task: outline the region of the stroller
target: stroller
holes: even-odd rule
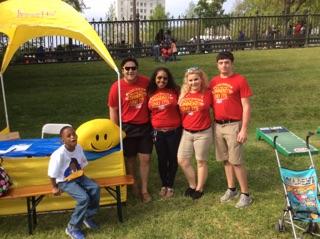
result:
[[[273,140],[273,144],[284,190],[285,194],[285,205],[281,217],[275,225],[276,232],[284,232],[288,224],[292,229],[293,238],[298,239],[303,238],[305,234],[310,234],[314,236],[320,236],[320,232],[318,224],[320,221],[320,205],[318,197],[319,189],[318,180],[309,143],[309,138],[314,134],[310,132],[306,138],[306,147],[304,151],[301,148],[301,153],[307,153],[310,160],[310,166],[303,170],[292,170],[281,166],[281,164],[277,148],[277,136],[274,136]],[[302,234],[298,238],[297,234],[296,229],[303,230]]]

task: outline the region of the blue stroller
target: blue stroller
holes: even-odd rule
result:
[[[281,166],[280,160],[277,148],[277,134],[273,139],[273,144],[279,169],[282,182],[285,194],[285,206],[281,217],[275,225],[275,229],[279,232],[284,232],[288,224],[292,229],[293,238],[298,239],[303,238],[305,234],[310,234],[314,236],[320,236],[320,232],[318,224],[320,221],[320,205],[318,197],[319,187],[317,175],[312,156],[312,151],[309,144],[309,138],[314,133],[309,133],[306,139],[306,146],[305,151],[309,156],[311,165],[307,169],[301,170],[292,170]],[[297,234],[296,229],[303,230],[302,234],[298,237]]]

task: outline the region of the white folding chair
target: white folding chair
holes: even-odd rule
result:
[[[44,138],[45,133],[46,134],[55,135],[59,135],[60,131],[63,127],[68,126],[73,127],[69,124],[61,123],[48,123],[44,125],[43,124],[41,138]]]

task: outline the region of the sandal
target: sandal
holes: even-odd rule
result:
[[[164,198],[167,192],[167,188],[165,187],[161,187],[161,189],[159,193],[159,196],[163,198],[163,196]]]
[[[167,188],[167,191],[165,197],[167,199],[172,198],[174,195],[174,189],[172,188]]]
[[[141,197],[142,195],[142,201],[143,203],[147,203],[151,201],[152,199],[151,195],[147,192],[146,193],[142,193]]]

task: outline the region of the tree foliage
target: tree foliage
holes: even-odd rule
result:
[[[193,1],[190,1],[187,8],[185,12],[185,17],[188,18],[192,18],[196,16],[197,14],[195,12],[196,5],[195,4]]]
[[[108,10],[106,14],[106,19],[108,19],[112,20],[116,18],[115,8],[113,4],[111,4],[108,9]]]
[[[195,12],[198,17],[212,17],[224,15],[223,4],[226,0],[214,0],[210,1],[206,0],[199,0],[195,8]]]
[[[243,0],[238,2],[235,8],[235,13],[238,14],[252,15],[257,13],[265,15],[270,15],[275,14],[273,15],[286,14],[304,14],[308,12],[313,13],[319,12],[320,8],[320,1],[316,0]]]
[[[155,20],[168,19],[169,17],[169,13],[165,13],[165,11],[164,7],[160,4],[158,4],[154,9],[152,15],[150,16],[150,20]]]

